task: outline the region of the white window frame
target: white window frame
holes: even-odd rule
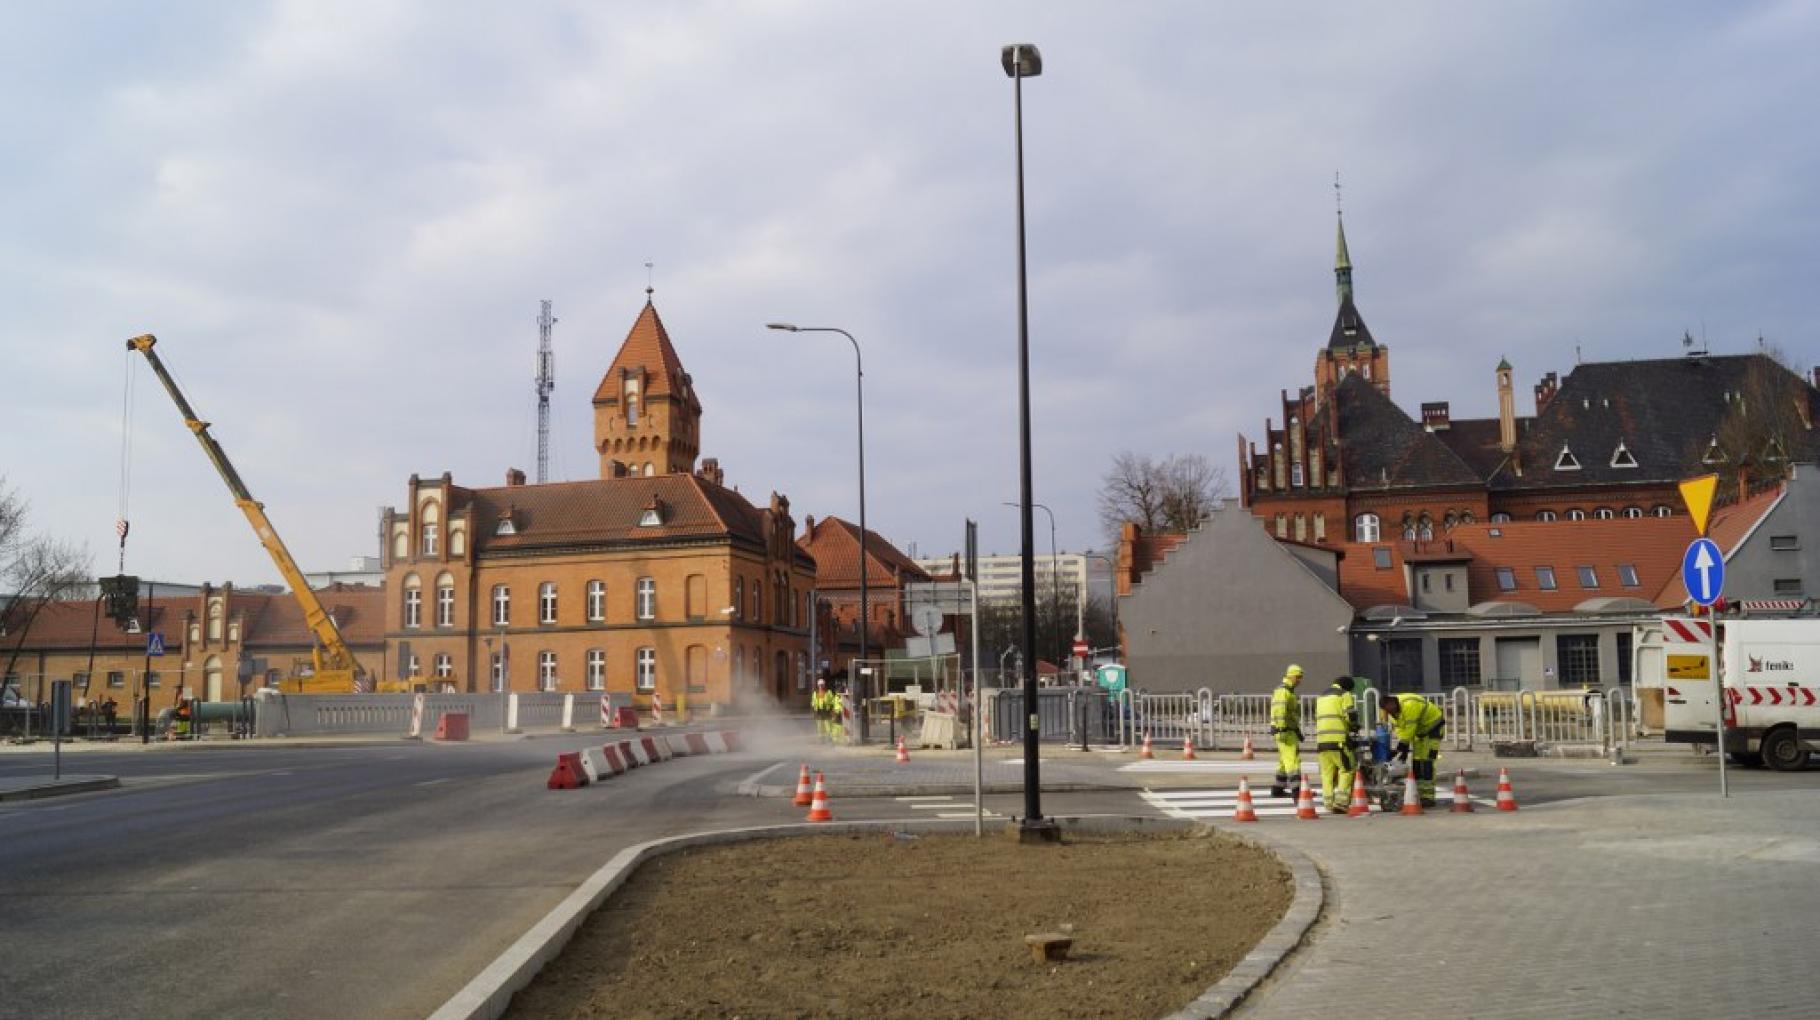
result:
[[[1624,519],[1640,519],[1645,516],[1644,512],[1641,507],[1633,506],[1629,506],[1624,508],[1622,515]]]
[[[510,590],[508,585],[499,584],[492,587],[492,621],[495,626],[505,626],[510,624]]]
[[[420,532],[420,556],[434,556],[438,555],[439,541],[438,523],[426,522],[421,525]]]
[[[635,685],[638,692],[648,693],[656,689],[656,660],[654,647],[646,646],[635,650]]]
[[[647,576],[638,578],[635,590],[635,617],[641,621],[656,620],[655,579]]]
[[[412,677],[416,677],[421,675],[421,668],[419,656],[415,652],[408,654],[407,663],[407,676]]]
[[[421,627],[422,604],[421,587],[406,587],[404,595],[404,628],[415,629]]]
[[[489,666],[492,690],[496,692],[505,691],[506,673],[505,665],[506,659],[503,651],[497,651],[491,653]]]
[[[1558,456],[1553,469],[1559,471],[1576,471],[1581,470],[1581,465],[1567,444],[1564,444]]]
[[[443,652],[435,655],[433,659],[433,667],[434,675],[440,679],[446,679],[452,677],[453,673],[452,664],[452,658],[449,653]]]
[[[558,605],[557,600],[557,586],[555,582],[542,582],[539,587],[539,623],[546,625],[555,624],[557,620]]]
[[[605,652],[601,649],[591,649],[587,652],[586,661],[586,681],[587,689],[591,691],[601,691],[605,689]]]
[[[454,626],[454,589],[452,585],[437,587],[436,620],[436,626],[445,628]]]
[[[587,587],[587,617],[590,622],[604,622],[606,614],[606,588],[604,580],[589,580]]]
[[[560,681],[557,672],[557,662],[556,653],[551,650],[539,651],[538,664],[538,677],[539,689],[547,692],[558,690]]]
[[[1607,507],[1600,507],[1595,509],[1593,515],[1594,519],[1601,520],[1610,520],[1615,519],[1616,515],[1612,509]]]
[[[1635,469],[1639,466],[1634,456],[1628,449],[1625,443],[1621,440],[1614,451],[1610,464],[1613,469]]]

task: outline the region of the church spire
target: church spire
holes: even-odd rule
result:
[[[1335,268],[1337,299],[1342,305],[1352,298],[1352,269],[1344,229],[1339,173],[1336,170],[1335,181],[1337,231]]]

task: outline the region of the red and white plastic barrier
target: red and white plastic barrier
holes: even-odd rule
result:
[[[549,789],[572,789],[604,781],[636,767],[668,761],[677,756],[732,752],[740,749],[739,731],[729,730],[640,737],[558,754],[556,764],[547,782]]]

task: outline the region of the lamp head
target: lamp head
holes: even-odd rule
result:
[[[793,324],[777,322],[767,323],[767,328],[773,330],[793,332],[800,332],[799,327]]]
[[[1005,45],[1001,51],[1001,63],[1008,77],[1027,78],[1039,76],[1042,72],[1042,59],[1039,51],[1034,45],[1025,43]]]

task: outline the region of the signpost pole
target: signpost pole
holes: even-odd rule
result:
[[[1718,480],[1717,474],[1709,474],[1681,482],[1678,487],[1699,536],[1688,548],[1682,563],[1682,579],[1691,601],[1707,609],[1706,622],[1709,631],[1708,660],[1715,698],[1715,731],[1722,799],[1729,797],[1725,738],[1726,692],[1719,660],[1718,622],[1711,609],[1723,590],[1725,568],[1723,552],[1706,536],[1710,511]]]
[[[1715,719],[1721,795],[1723,800],[1729,798],[1726,746],[1725,741],[1725,700],[1728,696],[1723,683],[1722,672],[1719,667],[1719,645],[1717,621],[1709,613],[1708,620],[1711,629],[1709,666],[1714,684],[1716,715]]]

